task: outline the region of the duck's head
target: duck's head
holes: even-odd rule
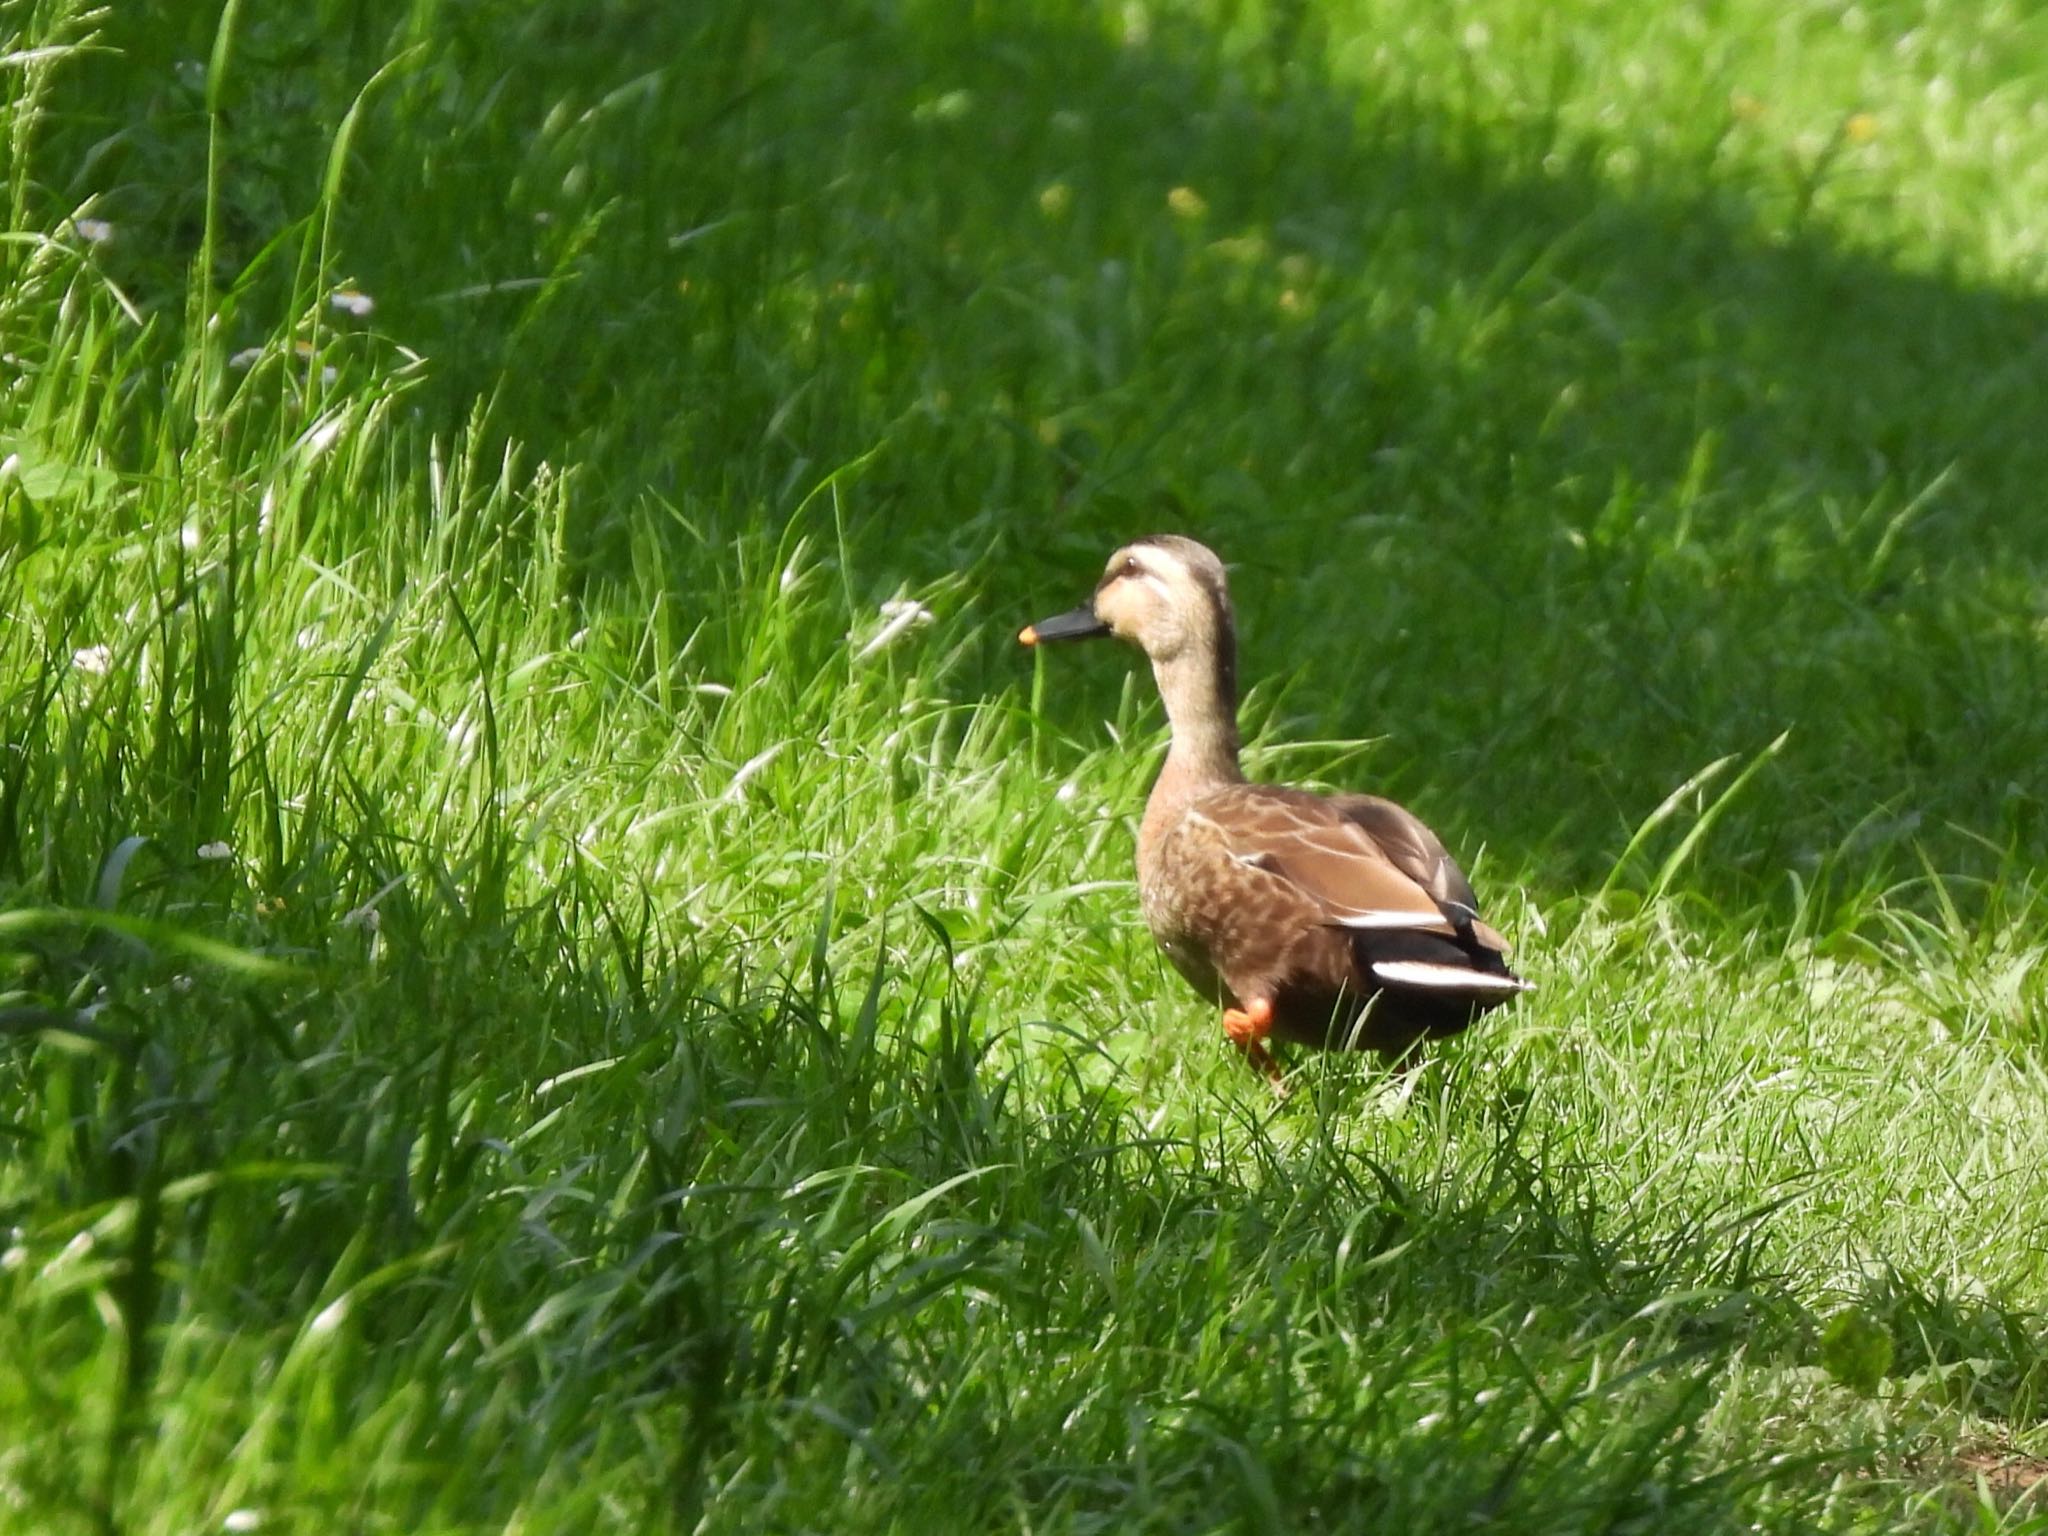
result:
[[[1112,555],[1089,603],[1026,627],[1018,637],[1024,645],[1107,634],[1137,645],[1160,670],[1194,662],[1213,677],[1226,704],[1235,704],[1235,650],[1234,625],[1224,567],[1214,552],[1194,540],[1174,535],[1153,535],[1125,545]]]

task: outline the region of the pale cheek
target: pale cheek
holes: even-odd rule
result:
[[[1181,625],[1164,618],[1156,618],[1143,637],[1143,644],[1149,653],[1163,659],[1177,656],[1185,647],[1187,637]]]

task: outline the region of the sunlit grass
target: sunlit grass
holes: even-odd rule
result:
[[[2048,53],[2022,7],[1215,5],[484,7],[332,3],[293,13],[0,8],[10,218],[0,284],[0,1525],[27,1530],[1012,1529],[2004,1530],[2036,1528],[2048,1398],[2041,601]],[[1114,651],[1020,655],[1017,624],[1077,599],[1120,537],[1170,527],[1207,537],[1234,563],[1258,773],[1398,793],[1445,830],[1540,990],[1394,1088],[1366,1062],[1310,1059],[1276,1105],[1150,949],[1130,889],[1131,827],[1160,743],[1149,683]]]

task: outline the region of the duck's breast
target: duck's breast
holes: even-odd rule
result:
[[[1153,937],[1178,970],[1203,995],[1240,1005],[1248,996],[1270,995],[1283,978],[1305,966],[1320,970],[1328,963],[1343,966],[1343,940],[1321,922],[1317,904],[1283,876],[1233,855],[1220,828],[1195,805],[1139,851],[1140,906]]]

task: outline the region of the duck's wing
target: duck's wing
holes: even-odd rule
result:
[[[1433,831],[1416,816],[1394,802],[1375,796],[1355,794],[1331,797],[1326,803],[1340,817],[1360,827],[1401,872],[1417,883],[1438,906],[1454,917],[1461,913],[1468,919],[1477,919],[1478,901],[1466,876]]]
[[[1281,877],[1313,899],[1328,924],[1349,929],[1430,932],[1450,936],[1470,917],[1469,888],[1432,835],[1411,817],[1406,817],[1436,851],[1452,879],[1445,885],[1460,905],[1449,906],[1376,835],[1368,823],[1340,810],[1337,804],[1306,792],[1265,785],[1239,785],[1202,798],[1187,814],[1205,823],[1230,858]]]
[[[1346,931],[1361,980],[1405,993],[1457,999],[1483,1009],[1528,986],[1507,967],[1505,939],[1476,916],[1470,885],[1435,835],[1408,811],[1376,797],[1352,796],[1331,800],[1288,788],[1246,785],[1206,797],[1188,812],[1210,823],[1232,859],[1280,877],[1314,901],[1324,925]]]

